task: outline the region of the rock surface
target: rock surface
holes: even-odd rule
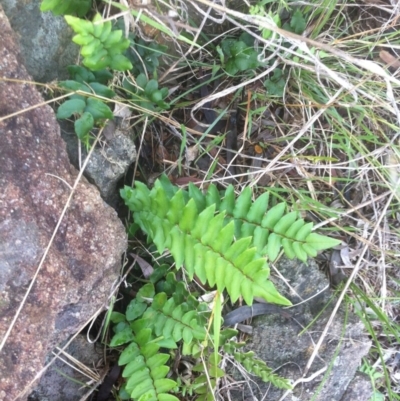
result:
[[[33,77],[34,81],[43,82],[49,82],[57,78],[62,79],[67,78],[67,66],[75,63],[78,57],[79,51],[79,47],[70,40],[74,34],[62,16],[54,16],[51,12],[41,13],[40,8],[41,0],[0,0],[0,5],[2,5],[5,13],[7,16],[14,31],[21,48],[21,58],[29,73]]]
[[[278,315],[267,315],[254,319],[253,335],[248,338],[246,348],[253,351],[273,369],[277,369],[274,373],[289,379],[293,382],[303,377],[306,365],[325,327],[335,305],[335,301],[327,279],[313,260],[308,262],[308,266],[296,260],[292,261],[283,259],[276,267],[294,291],[289,291],[282,284],[277,284],[277,289],[297,306],[287,310],[294,316],[290,318],[285,318]],[[285,399],[303,401],[349,401],[353,399],[349,394],[363,394],[363,400],[368,400],[372,394],[372,388],[369,381],[353,380],[364,356],[368,353],[371,343],[359,318],[342,305],[332,324],[316,358],[310,369],[305,375],[306,379],[316,375],[312,380],[305,380],[294,388]],[[279,400],[285,392],[253,378],[254,382],[248,381],[241,390],[232,391],[234,400],[257,399]],[[243,383],[244,378],[235,372],[235,379]]]
[[[28,401],[41,401],[45,400],[52,401],[76,401],[93,391],[93,377],[87,374],[93,370],[101,375],[104,364],[102,360],[104,353],[101,347],[94,344],[88,343],[86,336],[82,335],[78,335],[66,349],[66,355],[63,355],[52,365],[48,369],[42,377],[38,386],[28,397]],[[68,359],[68,356],[72,356],[74,360]],[[82,367],[86,366],[87,370]],[[79,361],[79,364],[75,361]]]
[[[128,119],[117,117],[114,111],[115,120],[109,120],[103,132],[101,143],[94,149],[90,159],[84,171],[84,175],[89,181],[97,186],[103,199],[110,205],[116,208],[120,199],[118,195],[117,185],[120,180],[126,173],[128,169],[136,159],[136,149]],[[79,168],[79,161],[85,159],[87,155],[87,151],[84,145],[79,142],[74,131],[73,125],[63,120],[60,125],[62,137],[67,145],[67,150],[71,163],[77,168]]]
[[[70,165],[54,114],[50,106],[40,105],[44,100],[34,86],[27,83],[7,81],[3,79],[32,81],[23,65],[13,32],[4,13],[0,7],[0,129],[0,345],[32,280],[59,219],[77,175],[75,168]],[[121,255],[126,248],[127,241],[125,231],[114,210],[104,203],[95,187],[81,179],[47,256],[24,306],[4,346],[0,351],[0,401],[25,400],[30,384],[42,367],[46,356],[57,344],[61,344],[101,307],[106,302],[113,282],[118,275]]]

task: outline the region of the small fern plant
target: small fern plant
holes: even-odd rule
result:
[[[312,232],[313,225],[300,218],[297,212],[286,212],[287,205],[283,201],[268,209],[269,197],[268,191],[253,202],[250,188],[246,188],[237,199],[232,185],[220,193],[214,184],[204,193],[195,186],[190,184],[188,190],[178,189],[163,175],[155,183],[152,189],[137,181],[134,188],[126,187],[121,191],[122,198],[133,213],[134,224],[141,228],[160,255],[169,249],[178,270],[184,266],[189,281],[195,279],[216,289],[220,295],[225,289],[234,303],[241,296],[247,304],[251,305],[256,295],[276,304],[289,305],[289,301],[278,292],[269,278],[268,260],[275,260],[282,248],[289,258],[297,257],[305,262],[309,256],[314,257],[318,251],[337,245],[340,241]],[[287,380],[274,374],[268,366],[251,352],[242,352],[243,343],[238,343],[231,339],[238,333],[229,328],[218,332],[220,327],[215,322],[222,318],[210,312],[207,304],[200,302],[190,294],[184,281],[177,281],[175,274],[170,272],[159,282],[160,278],[168,268],[164,266],[155,270],[149,282],[141,287],[135,299],[130,302],[125,314],[114,312],[111,317],[115,333],[111,341],[111,346],[127,345],[117,362],[124,366],[123,375],[127,380],[120,391],[121,399],[132,399],[142,401],[175,401],[179,400],[171,392],[187,393],[196,396],[196,400],[205,401],[212,400],[214,389],[218,381],[225,373],[219,366],[218,344],[222,344],[221,350],[243,365],[249,372],[280,388],[289,389],[290,385]],[[174,380],[166,375],[171,375],[168,363],[171,354],[159,353],[160,348],[169,349],[171,353],[181,345],[181,354],[196,358],[203,357],[203,362],[193,369],[195,379],[185,383],[178,377]],[[214,332],[209,331],[211,315],[214,321]]]
[[[178,401],[178,398],[169,392],[194,395],[198,401],[211,401],[218,379],[225,376],[225,372],[219,367],[220,357],[211,358],[216,337],[207,330],[211,313],[207,304],[197,300],[188,291],[183,281],[177,281],[174,272],[169,272],[156,283],[150,282],[141,287],[135,299],[131,300],[124,314],[116,312],[111,314],[115,334],[109,345],[113,347],[125,346],[117,363],[124,367],[122,375],[126,380],[119,392],[120,399]],[[249,372],[258,375],[263,381],[272,383],[279,388],[289,389],[290,385],[287,380],[277,375],[253,354],[243,353],[239,349],[242,345],[229,340],[238,334],[234,329],[224,329],[218,335],[220,342],[224,344],[224,350],[240,363],[247,366]],[[170,357],[178,348],[183,356],[204,359],[201,363],[197,362],[193,367],[191,377],[184,379],[180,377],[171,378]],[[166,266],[162,265],[154,271],[149,281],[158,281],[161,272],[165,271]],[[170,353],[159,353],[161,348]]]

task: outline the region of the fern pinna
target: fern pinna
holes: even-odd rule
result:
[[[253,203],[250,188],[246,188],[236,200],[232,185],[221,195],[214,185],[210,185],[205,195],[196,187],[190,184],[188,191],[176,188],[163,176],[150,191],[143,183],[136,182],[135,188],[125,187],[121,192],[122,197],[134,214],[134,220],[155,244],[160,254],[169,249],[179,269],[184,264],[190,279],[196,275],[203,284],[207,283],[221,292],[226,289],[233,303],[242,295],[247,304],[251,305],[255,296],[262,297],[268,302],[289,305],[289,301],[278,293],[269,278],[269,271],[265,256],[272,261],[276,258],[282,246],[288,257],[306,260],[308,256],[316,256],[317,251],[337,245],[340,241],[311,232],[313,223],[305,223],[303,219],[299,219],[297,212],[285,213],[286,203],[281,203],[268,210],[268,193],[263,194]]]

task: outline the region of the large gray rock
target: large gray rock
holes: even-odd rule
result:
[[[79,53],[79,48],[70,40],[74,34],[62,16],[54,16],[51,12],[41,13],[40,8],[41,0],[0,0],[0,5],[2,5],[5,12],[15,33],[18,41],[21,47],[21,59],[29,73],[35,81],[42,82],[49,82],[55,79],[64,79],[68,76],[66,68],[69,65],[75,64]]]
[[[34,275],[59,219],[77,175],[75,168],[70,165],[54,114],[50,106],[41,106],[43,99],[34,86],[23,82],[31,80],[23,65],[14,35],[5,15],[0,7],[0,195],[0,340],[1,344]],[[79,183],[40,272],[5,345],[0,351],[0,401],[20,400],[27,399],[19,393],[29,391],[29,385],[41,370],[47,354],[74,333],[107,301],[112,284],[118,276],[122,254],[127,244],[125,230],[114,210],[104,203],[96,189],[83,178]]]

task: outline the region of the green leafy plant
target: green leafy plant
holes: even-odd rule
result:
[[[221,357],[211,358],[214,335],[207,330],[209,317],[211,313],[207,304],[196,300],[188,291],[183,281],[177,281],[174,273],[170,272],[164,276],[166,266],[162,265],[154,271],[148,283],[141,287],[136,296],[128,305],[125,314],[115,312],[111,313],[111,320],[114,324],[114,335],[109,344],[113,347],[125,345],[117,363],[124,367],[122,375],[126,380],[119,393],[120,399],[132,399],[165,400],[177,401],[176,397],[166,392],[172,391],[179,394],[186,393],[193,395],[200,400],[211,400],[217,379],[222,377],[226,374],[218,365]],[[229,348],[230,339],[238,333],[234,329],[224,329],[218,335],[221,341],[226,347],[227,352],[234,350],[234,356],[237,360],[250,366],[261,365],[258,369],[254,367],[248,371],[260,376],[265,381],[269,381],[281,388],[290,388],[289,383],[284,378],[271,374],[267,367],[248,353],[241,355],[240,346],[235,343]],[[204,363],[197,363],[192,369],[192,374],[190,378],[165,379],[171,370],[167,363],[171,356],[166,353],[159,354],[160,348],[169,349],[171,354],[181,346],[181,355],[199,358],[202,354],[205,359]]]
[[[137,37],[133,34],[130,34],[129,38],[131,43],[127,52],[127,56],[130,60],[133,66],[132,73],[135,77],[136,76],[147,71],[151,74],[155,74],[159,65],[159,57],[166,51],[167,47],[159,44],[155,42],[147,42],[142,39]]]
[[[250,306],[255,296],[263,297],[266,301],[289,306],[289,301],[277,292],[269,277],[269,270],[265,259],[275,260],[282,246],[289,258],[297,257],[305,261],[308,256],[316,256],[317,251],[337,245],[340,241],[312,232],[312,223],[305,223],[295,211],[286,213],[287,206],[283,201],[268,209],[269,199],[268,191],[253,202],[250,188],[245,188],[236,200],[233,185],[220,193],[215,185],[210,184],[206,194],[190,183],[188,190],[182,190],[171,184],[166,176],[161,176],[150,190],[141,182],[135,182],[135,188],[125,187],[120,194],[133,214],[134,223],[146,233],[149,241],[154,243],[160,256],[168,248],[178,269],[184,266],[189,280],[198,280],[202,283],[217,288],[217,294],[227,291],[233,303],[241,296]],[[118,363],[125,366],[123,374],[127,381],[120,393],[121,399],[176,400],[168,391],[191,394],[204,401],[211,400],[218,379],[226,373],[219,367],[218,344],[223,344],[223,349],[251,373],[281,388],[290,389],[289,381],[272,373],[271,369],[251,352],[242,352],[243,344],[231,340],[237,331],[229,329],[219,332],[221,316],[214,315],[214,333],[209,332],[210,311],[205,303],[199,302],[189,293],[183,281],[178,282],[172,271],[162,278],[167,268],[163,266],[154,272],[152,282],[142,286],[135,299],[130,302],[125,314],[113,313],[111,319],[115,325],[111,346],[129,344],[122,353]],[[169,354],[156,354],[161,347],[172,350],[178,348],[178,343],[182,343],[182,354],[195,357],[206,354],[205,361],[195,367],[192,379],[165,379],[170,368],[165,364],[169,358]],[[160,285],[154,285],[155,280],[160,280]]]
[[[305,31],[307,24],[307,22],[303,14],[300,10],[301,9],[296,9],[291,17],[290,22],[289,24],[284,24],[283,28],[287,30],[291,31],[297,34],[301,34]]]
[[[284,93],[284,89],[286,84],[286,79],[285,75],[280,68],[276,68],[274,71],[273,75],[264,82],[264,86],[267,90],[268,95],[273,96],[282,97]]]
[[[289,13],[290,20],[282,25],[281,12],[282,6],[278,5],[277,9],[269,9],[267,12],[265,5],[272,2],[269,0],[264,0],[249,7],[249,13],[252,15],[256,15],[266,17],[268,17],[272,23],[276,25],[279,28],[283,27],[283,29],[293,32],[297,34],[302,34],[306,28],[307,22],[303,14],[299,8],[298,8],[293,11],[289,9],[285,5],[285,14]],[[261,36],[265,39],[269,39],[273,36],[273,31],[262,27],[261,32]]]
[[[81,66],[69,66],[68,70],[73,79],[59,82],[60,87],[70,91],[80,91],[88,95],[74,93],[57,110],[57,118],[62,119],[70,118],[72,116],[76,117],[74,124],[75,131],[79,139],[87,146],[89,146],[91,136],[90,132],[96,124],[100,123],[104,120],[113,118],[113,114],[111,110],[104,101],[94,97],[95,95],[110,99],[114,97],[115,93],[104,84],[113,76],[106,70],[92,72]]]
[[[261,64],[258,60],[258,53],[253,46],[249,46],[245,41],[241,40],[230,39],[226,39],[221,42],[220,47],[223,53],[223,57],[220,58],[226,71],[229,75],[235,75],[240,72],[257,68]]]
[[[290,389],[291,387],[287,380],[282,378],[278,375],[274,374],[271,368],[268,367],[264,361],[256,357],[254,352],[250,351],[246,352],[242,352],[241,349],[247,344],[243,342],[238,343],[234,341],[230,341],[223,346],[224,351],[233,357],[238,363],[242,364],[245,369],[250,373],[254,374],[259,377],[265,382],[270,382],[274,385],[279,388]]]
[[[101,14],[96,14],[92,22],[72,16],[66,15],[65,18],[67,22],[77,34],[72,39],[75,43],[81,46],[81,54],[83,57],[83,64],[91,70],[96,71],[108,68],[119,71],[124,71],[132,69],[132,65],[128,58],[122,54],[130,46],[130,41],[123,37],[123,30],[112,30],[112,21],[103,21]]]
[[[166,110],[171,106],[164,100],[168,95],[168,88],[163,88],[159,89],[157,80],[153,79],[148,80],[145,74],[141,72],[136,78],[136,86],[128,79],[124,79],[123,86],[130,95],[131,101],[141,107],[150,111],[157,111]]]
[[[43,0],[41,3],[40,9],[42,12],[51,11],[55,15],[70,15],[74,14],[79,17],[83,17],[88,13],[91,8],[92,4],[92,0]]]

